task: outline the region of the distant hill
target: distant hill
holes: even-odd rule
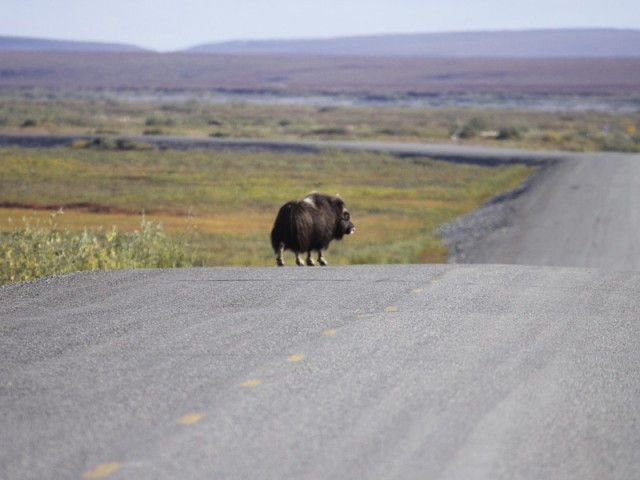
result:
[[[98,52],[141,52],[146,50],[135,46],[113,43],[89,42],[71,41],[9,36],[0,36],[0,51],[54,51],[67,52],[71,51]]]
[[[245,41],[206,44],[189,48],[189,52],[240,54],[311,54],[357,56],[406,56],[429,57],[486,57],[511,58],[612,58],[640,57],[640,30],[598,29],[560,29],[548,30],[502,31],[383,35],[333,38],[326,39]]]
[[[100,52],[0,51],[0,88],[40,88],[214,90],[233,93],[272,94],[358,93],[373,97],[400,94],[420,96],[434,94],[463,92],[549,94],[640,94],[640,58],[462,58],[337,56],[319,55],[265,55],[199,54],[142,52],[138,53]]]

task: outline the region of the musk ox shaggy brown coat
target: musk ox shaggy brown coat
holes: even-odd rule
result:
[[[305,264],[300,256],[303,252],[307,252],[306,265],[312,266],[316,264],[311,257],[311,251],[318,251],[318,261],[320,265],[328,265],[322,254],[333,239],[339,240],[355,231],[355,225],[351,222],[349,213],[346,209],[343,199],[338,195],[330,195],[314,192],[307,195],[303,200],[290,201],[283,205],[277,214],[271,234],[271,243],[276,256],[277,266],[284,266],[283,255],[284,250],[291,250],[296,256],[296,263],[301,266]]]

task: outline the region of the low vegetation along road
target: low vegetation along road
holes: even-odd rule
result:
[[[8,479],[341,478],[501,479],[524,478],[627,479],[640,477],[640,326],[640,275],[634,249],[640,235],[636,218],[640,177],[638,156],[600,154],[557,156],[557,163],[546,168],[523,189],[504,198],[493,232],[484,238],[459,244],[458,257],[478,265],[393,265],[310,268],[219,268],[85,272],[0,288],[0,477]],[[486,218],[479,212],[459,229]]]

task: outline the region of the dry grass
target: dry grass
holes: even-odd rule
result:
[[[194,257],[188,254],[182,242],[167,237],[158,223],[147,220],[143,215],[138,229],[130,233],[120,232],[116,226],[106,229],[92,229],[84,228],[80,231],[61,226],[55,221],[64,214],[60,211],[49,215],[45,221],[38,218],[23,218],[22,222],[6,232],[0,231],[0,285],[58,274],[84,270],[138,268],[165,268],[185,266],[194,266]]]
[[[444,107],[439,108],[390,106],[318,107],[307,105],[261,105],[235,102],[219,104],[191,99],[180,101],[128,101],[99,97],[86,99],[70,98],[61,93],[49,95],[0,95],[0,129],[5,132],[33,132],[138,134],[297,139],[374,140],[416,142],[452,142],[540,149],[553,149],[583,151],[596,150],[640,150],[640,113],[628,112],[624,113],[593,111],[555,112]],[[130,145],[126,148],[142,148],[142,145]],[[86,145],[78,141],[76,147]]]
[[[327,151],[317,154],[292,154],[189,151],[121,151],[62,148],[39,149],[0,148],[3,169],[0,173],[0,202],[15,206],[0,211],[0,229],[10,228],[9,216],[15,221],[28,211],[29,215],[45,215],[37,206],[64,207],[66,214],[57,221],[74,229],[117,226],[121,231],[130,231],[139,225],[140,212],[144,210],[150,220],[161,222],[168,234],[183,238],[185,234],[201,263],[208,265],[273,265],[268,236],[277,210],[285,201],[303,196],[313,190],[340,193],[345,199],[358,228],[357,234],[331,246],[327,259],[333,263],[390,263],[443,262],[447,252],[438,240],[437,227],[478,206],[496,193],[513,187],[532,171],[529,167],[519,166],[486,167],[454,164],[426,159],[401,159],[382,154]],[[16,209],[15,205],[32,208]]]

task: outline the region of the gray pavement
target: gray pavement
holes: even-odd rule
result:
[[[155,135],[135,135],[121,136],[86,134],[0,133],[0,145],[16,145],[24,147],[50,147],[67,145],[76,139],[92,140],[105,137],[145,143],[177,149],[241,150],[252,151],[264,150],[298,152],[314,152],[325,149],[337,149],[351,151],[387,152],[395,155],[408,157],[419,156],[428,156],[448,161],[492,165],[507,163],[523,163],[533,165],[539,165],[556,158],[576,158],[580,155],[565,152],[549,151],[529,151],[511,148],[482,147],[452,144],[436,144],[369,141],[344,141],[298,140],[231,138]]]
[[[68,275],[0,289],[0,393],[0,477],[4,479],[40,479],[105,478],[97,475],[112,468],[109,479],[233,478],[458,479],[562,478],[627,479],[640,476],[640,334],[640,274],[578,269],[507,266],[395,266],[213,269],[96,272]]]
[[[640,154],[591,153],[572,158],[563,158],[537,178],[524,194],[509,200],[501,226],[482,238],[477,239],[466,248],[462,260],[466,263],[499,263],[529,265],[583,267],[611,271],[640,271]]]

